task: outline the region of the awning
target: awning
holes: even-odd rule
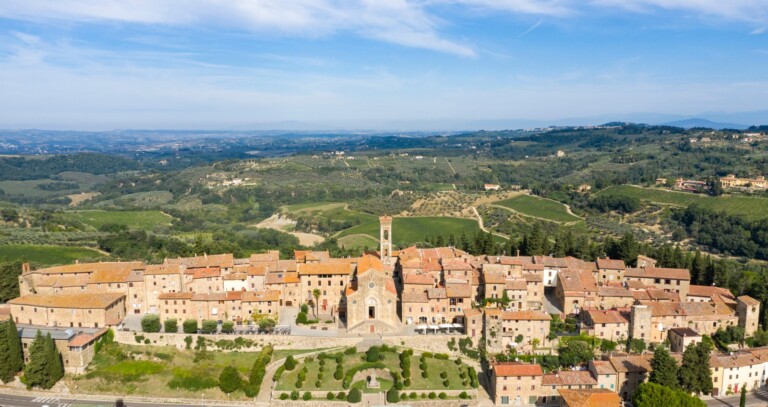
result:
[[[439,328],[444,329],[449,329],[453,328],[453,324],[444,323],[439,325]]]
[[[432,329],[436,330],[440,328],[439,327],[438,325],[432,325],[431,323],[428,327],[430,328],[428,329]]]
[[[425,324],[420,324],[416,326],[416,329],[419,330],[425,330],[429,327]]]
[[[454,329],[455,328],[462,329],[464,326],[461,324],[456,323],[452,324]]]

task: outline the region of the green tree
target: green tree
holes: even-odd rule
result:
[[[679,370],[680,387],[688,393],[707,394],[711,393],[713,387],[710,370],[709,358],[712,349],[708,342],[701,342],[697,344],[688,346],[683,353],[682,363]]]
[[[296,361],[291,354],[285,360],[284,364],[285,370],[290,371],[292,371],[296,366]]]
[[[188,319],[183,322],[183,332],[187,334],[196,334],[198,329],[198,323],[196,319]]]
[[[683,391],[669,388],[658,384],[649,382],[641,384],[638,388],[633,397],[634,407],[653,407],[664,406],[687,407],[705,407],[706,405],[703,401],[695,397],[691,396]]]
[[[360,402],[362,398],[362,394],[360,390],[356,387],[355,387],[351,389],[350,390],[347,396],[347,402],[352,403],[358,403]]]
[[[228,394],[238,390],[242,387],[243,382],[241,377],[239,373],[235,367],[231,366],[227,366],[221,371],[219,378],[219,387],[223,392]]]
[[[169,319],[164,320],[164,329],[165,333],[177,333],[178,331],[178,326],[177,319],[173,318]]]
[[[0,327],[0,380],[6,383],[12,381],[18,372],[22,370],[23,366],[23,358],[21,341],[18,335],[18,330],[11,315],[9,320]]]
[[[45,338],[45,351],[49,372],[49,381],[46,388],[50,388],[64,376],[64,370],[62,358],[49,332]]]
[[[663,346],[657,346],[654,350],[654,355],[651,362],[652,371],[648,381],[673,389],[679,388],[678,369],[677,363],[674,358],[672,358],[667,349]]]
[[[566,346],[559,349],[560,361],[563,366],[573,366],[585,363],[594,358],[594,353],[589,344],[583,341],[574,340],[569,342]]]
[[[315,311],[315,318],[319,317],[318,316],[319,306],[319,298],[321,294],[320,290],[316,288],[312,291],[312,295],[314,299]]]
[[[743,386],[742,387],[739,406],[741,407],[745,407],[746,405],[746,388],[747,387]]]
[[[387,402],[392,403],[398,403],[400,400],[400,398],[398,390],[394,386],[387,391],[386,396]]]
[[[28,388],[38,387],[45,388],[51,388],[46,386],[50,383],[50,370],[48,365],[49,361],[46,354],[46,341],[39,329],[29,348],[29,360],[24,369],[24,379]]]
[[[160,332],[161,328],[161,324],[159,315],[154,314],[149,314],[142,317],[141,321],[142,331],[149,333],[155,333]]]

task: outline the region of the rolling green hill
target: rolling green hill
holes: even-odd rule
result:
[[[158,226],[167,226],[171,224],[172,217],[161,211],[113,211],[91,210],[85,210],[81,211],[70,211],[66,213],[76,220],[91,226],[97,229],[102,225],[111,223],[116,224],[125,225],[132,229],[147,230],[152,230]]]
[[[21,259],[34,263],[45,265],[71,264],[76,260],[101,260],[107,258],[97,251],[92,249],[81,247],[71,247],[47,245],[31,245],[15,244],[13,245],[0,245],[0,262],[5,261],[15,261]]]
[[[407,245],[419,242],[423,242],[428,235],[442,235],[446,237],[451,234],[458,236],[464,233],[469,237],[474,235],[480,230],[476,221],[467,219],[448,217],[395,217],[393,220],[393,236],[395,245]],[[380,226],[377,218],[375,221],[362,224],[356,226],[345,230],[336,235],[337,238],[353,235],[368,235],[378,239]]]
[[[523,215],[561,223],[572,222],[576,222],[582,219],[568,213],[567,208],[561,203],[551,200],[528,195],[520,195],[512,198],[500,201],[494,203],[494,205],[500,206],[511,209]]]
[[[610,195],[634,197],[643,201],[648,201],[658,204],[684,207],[695,203],[716,211],[722,211],[734,215],[739,215],[751,220],[768,218],[768,199],[755,197],[741,196],[723,196],[715,197],[651,188],[647,188],[625,185],[609,187],[599,192],[598,195]]]

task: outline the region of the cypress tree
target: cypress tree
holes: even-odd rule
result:
[[[13,378],[13,374],[11,371],[11,366],[7,362],[10,356],[10,346],[8,334],[6,329],[7,323],[5,323],[0,330],[0,379],[5,383],[10,382]]]
[[[663,346],[657,346],[654,351],[654,355],[651,361],[651,365],[653,369],[649,379],[650,382],[659,384],[669,388],[676,389],[679,387],[678,374],[678,368],[675,359],[671,357],[667,349]]]
[[[12,381],[14,376],[23,369],[23,353],[21,340],[18,334],[18,330],[12,316],[11,316],[5,325],[5,329],[4,338],[7,345],[7,354],[3,355],[0,361],[3,374],[8,371],[11,375],[11,377],[5,376],[1,378],[4,382]]]
[[[48,388],[52,387],[57,382],[64,376],[64,370],[61,356],[55,345],[55,343],[49,333],[45,337],[46,354],[46,358],[48,362],[49,376]]]
[[[48,361],[46,357],[46,341],[39,329],[34,339],[29,348],[29,362],[25,367],[24,372],[24,376],[28,388],[37,387],[45,387],[49,381],[50,373],[48,367]]]

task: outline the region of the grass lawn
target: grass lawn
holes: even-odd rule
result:
[[[151,230],[158,226],[170,226],[172,217],[161,211],[113,211],[91,210],[85,210],[83,211],[70,211],[66,213],[74,219],[93,227],[94,229],[98,229],[102,225],[111,223],[125,225],[132,229]]]
[[[561,203],[547,199],[537,197],[528,195],[520,195],[509,199],[493,203],[496,205],[506,207],[524,215],[535,217],[562,223],[571,222],[576,222],[582,219],[568,213],[566,207]]]
[[[407,245],[419,242],[423,242],[428,235],[437,235],[441,234],[445,237],[451,234],[457,237],[464,233],[469,239],[473,236],[480,230],[476,221],[468,219],[449,217],[395,217],[393,220],[393,231],[392,233],[395,245]],[[363,234],[378,238],[380,226],[378,220],[358,225],[340,232],[336,237],[341,238],[346,236]]]
[[[85,394],[100,394],[171,397],[200,399],[201,394],[205,393],[205,399],[234,400],[249,400],[242,391],[237,391],[228,396],[218,388],[218,378],[223,368],[233,366],[240,372],[243,379],[247,381],[249,373],[258,355],[258,351],[240,352],[226,352],[210,350],[211,359],[195,361],[195,351],[178,350],[174,347],[120,345],[115,344],[107,348],[94,357],[85,374],[78,376],[66,375],[65,379],[70,389],[77,387],[77,392]],[[273,361],[284,357],[288,354],[299,354],[315,351],[315,349],[303,350],[277,350],[273,355]],[[186,383],[183,388],[173,389],[168,384],[172,381]]]
[[[21,195],[32,198],[61,196],[85,191],[88,189],[81,185],[77,188],[52,191],[45,190],[38,188],[38,185],[51,184],[58,181],[47,179],[43,179],[41,180],[9,181],[0,181],[0,190],[3,190],[7,194],[17,196]]]
[[[645,188],[626,185],[609,187],[597,193],[600,195],[613,195],[634,197],[644,201],[648,201],[659,204],[685,207],[691,204],[696,203],[704,207],[734,215],[740,215],[751,220],[763,219],[768,217],[768,199],[764,198],[743,196],[724,196],[716,197],[651,188]]]
[[[275,388],[279,391],[289,392],[295,390],[300,392],[309,391],[349,391],[342,388],[342,380],[335,380],[336,360],[328,358],[324,359],[325,364],[322,370],[319,359],[315,357],[311,361],[307,362],[300,360],[295,369],[283,373]],[[455,364],[455,360],[443,360],[432,358],[427,358],[427,364],[428,378],[422,378],[419,366],[419,356],[414,354],[411,358],[411,386],[403,388],[403,392],[420,391],[469,390],[470,386],[464,386],[460,376],[461,371],[467,372],[467,367],[464,363],[460,367]],[[382,362],[385,368],[396,374],[401,372],[398,352],[381,352],[384,356]],[[356,353],[351,355],[344,355],[342,363],[345,374],[350,369],[364,363],[365,353]],[[385,391],[393,384],[390,377],[379,378],[383,388],[373,392]],[[299,374],[306,365],[307,369],[306,378],[299,389],[296,386]],[[449,383],[448,388],[443,385],[443,380],[440,375],[445,370]],[[356,382],[351,386],[361,385]],[[319,382],[319,387],[315,385]]]
[[[44,265],[72,264],[76,260],[102,260],[107,257],[95,250],[87,248],[81,247],[53,246],[49,245],[31,245],[15,244],[13,245],[0,245],[0,260],[14,261],[20,259],[24,259],[29,262]]]

